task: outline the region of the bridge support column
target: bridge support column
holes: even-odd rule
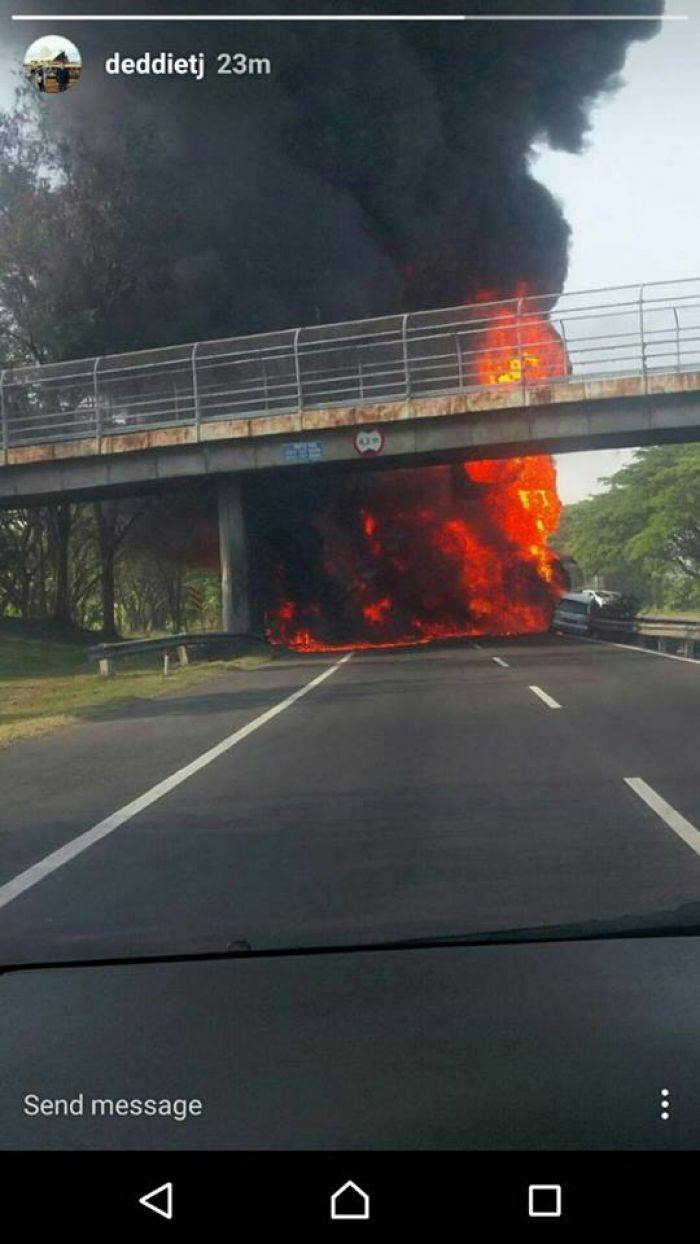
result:
[[[222,610],[222,629],[228,632],[245,633],[250,631],[251,625],[248,542],[245,523],[241,480],[235,476],[220,480],[218,494],[219,538]]]

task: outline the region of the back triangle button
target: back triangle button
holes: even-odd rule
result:
[[[161,1185],[139,1198],[138,1203],[170,1221],[173,1217],[173,1186],[172,1181]]]

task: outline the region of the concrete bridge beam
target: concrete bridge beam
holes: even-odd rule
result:
[[[700,371],[641,377],[561,381],[517,391],[507,384],[492,390],[409,398],[342,408],[312,409],[269,416],[227,419],[102,437],[99,443],[80,439],[11,447],[7,466],[0,465],[0,507],[32,505],[57,495],[97,499],[106,491],[127,494],[137,489],[181,484],[201,478],[240,478],[256,471],[321,469],[341,465],[408,466],[459,460],[691,441],[700,438],[700,375]],[[356,440],[359,429],[379,433],[380,452],[366,458]]]

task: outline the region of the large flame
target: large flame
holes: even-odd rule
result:
[[[557,495],[555,466],[547,456],[465,462],[456,467],[442,466],[367,473],[351,505],[343,492],[313,520],[322,548],[322,586],[313,583],[290,590],[288,569],[277,564],[276,599],[266,618],[269,640],[303,651],[356,647],[391,647],[453,637],[519,633],[547,629],[556,597],[566,583],[559,562],[546,543],[557,527],[561,506]],[[545,317],[533,312],[518,320],[510,307],[484,310],[484,317],[493,320],[481,336],[476,362],[478,383],[524,385],[565,374],[566,358],[560,339]]]
[[[528,287],[522,282],[516,286],[513,299],[499,306],[496,291],[482,291],[476,302],[490,304],[483,307],[484,319],[493,323],[485,331],[479,344],[475,365],[478,385],[510,384],[531,384],[565,375],[567,371],[566,353],[561,339],[545,315],[528,304]]]

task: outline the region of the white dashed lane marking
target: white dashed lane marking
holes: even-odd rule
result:
[[[529,688],[537,697],[551,709],[560,709],[563,707],[559,703],[538,686],[530,685]]]

